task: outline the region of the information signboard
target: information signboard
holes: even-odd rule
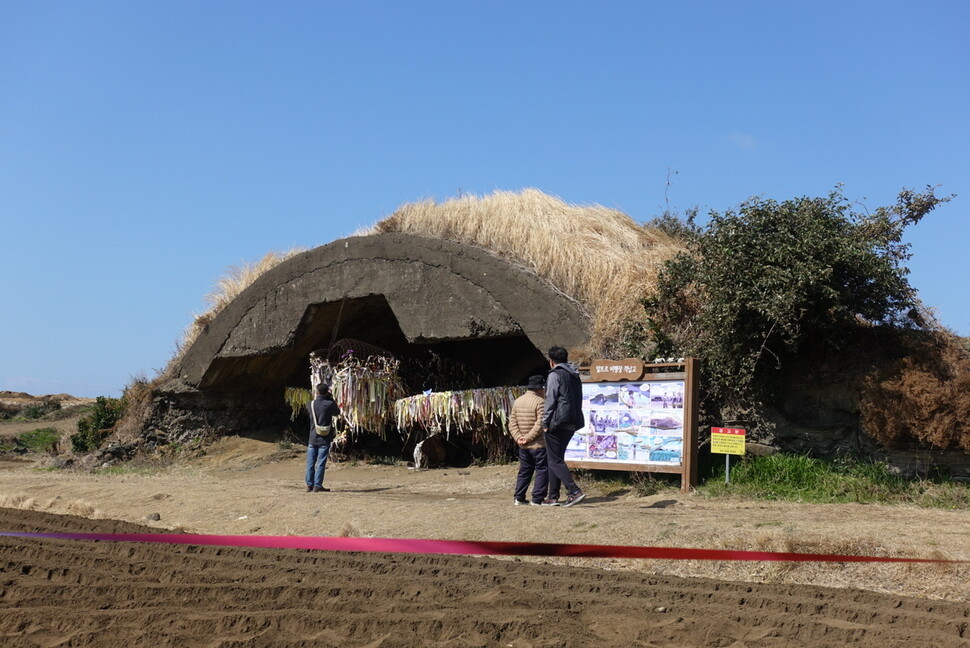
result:
[[[622,360],[593,360],[588,367],[588,374],[583,380],[583,409],[586,426],[576,431],[566,449],[565,460],[570,468],[621,470],[681,474],[681,489],[687,492],[697,484],[697,408],[699,388],[699,359],[683,358],[676,361],[648,363],[638,359],[627,358]]]
[[[679,466],[683,463],[685,380],[667,380],[663,381],[611,382],[583,383],[583,410],[587,425],[577,432],[567,446],[565,457],[567,461],[595,464],[600,468],[627,467],[630,463],[646,467],[652,465]]]

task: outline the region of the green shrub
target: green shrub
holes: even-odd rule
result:
[[[27,406],[22,409],[20,415],[22,418],[31,420],[40,418],[49,413],[61,409],[61,405],[58,401],[50,399],[46,399],[38,403],[34,403]]]
[[[644,302],[646,319],[645,329],[659,355],[704,357],[707,388],[714,398],[731,405],[748,405],[772,390],[779,367],[805,346],[823,341],[835,349],[849,340],[860,323],[900,325],[918,302],[907,279],[909,247],[902,239],[904,230],[950,198],[935,196],[933,186],[921,193],[903,189],[895,205],[859,214],[838,187],[827,197],[804,197],[780,202],[756,197],[745,202],[736,211],[712,212],[705,228],[695,228],[691,221],[684,225],[690,251],[666,263],[659,275],[656,293]]]
[[[71,436],[72,447],[75,452],[82,453],[97,449],[109,435],[113,427],[121,417],[124,412],[126,403],[124,398],[116,399],[99,396],[90,414],[79,419],[77,426],[79,431]]]
[[[61,435],[55,428],[41,428],[21,434],[17,440],[21,446],[32,452],[47,452],[53,450],[60,439]]]

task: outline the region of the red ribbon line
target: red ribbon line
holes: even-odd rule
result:
[[[749,561],[921,563],[968,563],[968,560],[776,552],[657,547],[481,541],[383,538],[284,536],[166,534],[156,533],[64,533],[0,532],[0,536],[10,537],[156,543],[282,549],[304,549],[334,551],[421,554],[549,556],[600,558],[627,558],[681,560]]]

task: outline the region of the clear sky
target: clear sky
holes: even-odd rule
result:
[[[970,336],[967,257],[970,222],[970,2],[960,1],[729,2],[413,1],[406,2],[74,1],[0,0],[0,390],[115,396],[133,376],[153,377],[173,355],[177,341],[226,267],[256,260],[269,251],[322,245],[370,225],[409,201],[534,187],[570,202],[615,207],[644,222],[669,207],[727,211],[754,194],[777,199],[825,195],[842,182],[846,196],[871,208],[892,203],[900,188],[942,184],[941,193],[959,195],[909,231],[911,281],[948,327]]]

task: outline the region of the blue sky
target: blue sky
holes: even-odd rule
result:
[[[443,2],[47,2],[2,0],[0,6],[0,273],[3,283],[0,323],[0,390],[115,396],[133,376],[152,377],[173,355],[177,340],[227,267],[258,259],[268,251],[321,245],[372,224],[406,201],[534,187],[573,203],[607,205],[645,221],[670,207],[723,211],[754,195],[778,199],[826,194],[842,182],[846,196],[871,208],[891,203],[901,188],[938,184],[958,197],[910,230],[912,282],[949,328],[970,336],[969,273],[963,263],[970,234],[970,2],[950,2]]]

